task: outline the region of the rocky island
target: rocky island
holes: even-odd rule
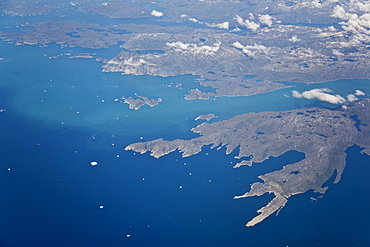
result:
[[[131,97],[126,98],[124,97],[120,98],[124,101],[122,103],[128,104],[130,109],[139,110],[142,106],[147,105],[151,107],[158,105],[158,103],[162,102],[162,100],[161,98],[155,99],[149,99],[146,97],[135,94],[135,95],[137,98],[135,99]]]

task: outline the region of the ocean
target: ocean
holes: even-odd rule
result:
[[[194,76],[188,75],[164,78],[159,77],[123,75],[119,73],[101,73],[103,63],[90,59],[70,59],[62,53],[97,53],[96,57],[112,57],[120,51],[119,45],[107,50],[101,49],[61,48],[55,43],[43,48],[35,46],[15,46],[1,41],[0,82],[0,109],[6,109],[0,115],[0,246],[370,246],[370,212],[370,187],[368,183],[370,157],[360,153],[361,149],[356,146],[347,149],[347,165],[340,184],[332,185],[322,199],[312,202],[313,191],[292,197],[278,216],[271,216],[255,227],[245,228],[244,224],[256,215],[256,211],[272,199],[272,195],[236,200],[232,196],[244,194],[258,176],[279,169],[284,165],[303,159],[303,154],[293,151],[250,167],[232,168],[236,151],[229,155],[225,155],[225,149],[211,150],[207,147],[199,154],[186,158],[175,152],[156,160],[147,154],[141,155],[122,150],[130,143],[161,138],[168,140],[179,138],[189,139],[198,136],[189,130],[200,123],[194,120],[200,114],[213,113],[220,117],[214,121],[226,119],[245,112],[278,111],[314,106],[331,107],[327,103],[291,97],[291,90],[303,91],[315,88],[328,88],[343,96],[358,90],[370,94],[370,80],[343,80],[310,85],[285,83],[293,87],[255,96],[230,98],[224,97],[211,100],[185,101],[184,96],[188,90],[197,86]],[[153,108],[146,106],[136,112],[114,100],[123,96],[132,97],[135,93],[151,98],[163,97],[163,102]],[[92,161],[98,162],[98,166],[90,166]],[[183,84],[182,88],[174,87],[177,83]]]
[[[257,181],[257,176],[280,168],[285,164],[291,163],[303,158],[303,153],[289,152],[278,158],[272,158],[253,167],[232,168],[233,154],[227,155],[220,151],[206,149],[193,157],[182,159],[179,154],[174,153],[157,160],[147,155],[136,155],[122,150],[123,146],[119,144],[114,148],[92,148],[87,144],[90,134],[74,128],[64,129],[51,128],[6,112],[0,115],[1,120],[0,195],[0,240],[1,246],[369,246],[368,228],[370,220],[368,208],[370,203],[368,179],[370,158],[360,153],[360,148],[352,147],[347,150],[347,166],[340,184],[332,185],[323,198],[313,203],[309,198],[315,193],[293,196],[278,216],[271,216],[255,227],[247,228],[243,225],[255,215],[256,210],[271,200],[272,195],[238,200],[233,200],[233,196],[242,194],[249,189],[249,184]],[[97,167],[89,165],[92,160],[98,161]],[[128,138],[121,143],[133,141]]]

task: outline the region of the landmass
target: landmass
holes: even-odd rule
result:
[[[201,115],[194,119],[197,120],[205,120],[209,121],[214,118],[218,118],[218,117],[211,113],[203,115]]]
[[[124,101],[122,103],[128,104],[130,109],[138,110],[139,109],[143,106],[146,105],[153,107],[159,104],[162,100],[161,98],[155,99],[150,99],[146,97],[135,94],[135,95],[137,98],[135,99],[131,97],[127,98],[124,97],[120,98]]]
[[[143,7],[137,4],[120,1],[113,1],[111,2],[104,2],[101,4],[97,5],[93,5],[81,8],[81,9],[77,10],[83,12],[89,11],[105,15],[111,18],[140,18],[149,17],[151,16],[149,12]]]
[[[5,41],[14,42],[18,45],[22,45],[26,44],[33,45],[46,45],[52,43],[56,43],[61,45],[61,47],[77,47],[97,49],[100,48],[107,48],[124,39],[121,34],[115,33],[115,29],[111,26],[109,30],[108,27],[103,27],[99,25],[88,23],[80,23],[72,21],[44,21],[46,22],[32,23],[26,23],[21,26],[26,28],[21,34],[15,33],[0,34],[0,35]]]
[[[73,56],[68,57],[70,58],[93,58],[93,56],[89,55],[77,55]]]
[[[202,147],[210,145],[215,149],[226,145],[226,153],[229,154],[238,148],[240,153],[234,158],[244,160],[237,164],[235,168],[245,165],[250,165],[263,162],[270,157],[277,157],[289,151],[294,150],[305,154],[305,158],[297,163],[284,166],[282,170],[274,171],[258,177],[264,182],[257,182],[251,185],[250,191],[242,195],[233,197],[236,199],[254,196],[260,196],[266,193],[272,193],[276,196],[268,204],[257,211],[260,214],[248,222],[246,226],[253,226],[259,223],[272,214],[282,209],[288,201],[291,196],[313,190],[318,193],[325,193],[328,187],[321,187],[336,172],[334,183],[338,183],[345,167],[346,157],[345,149],[356,144],[364,148],[363,152],[370,155],[370,126],[366,123],[370,123],[370,99],[366,99],[334,109],[309,108],[289,111],[273,112],[249,113],[237,116],[227,120],[211,123],[204,123],[192,129],[194,133],[200,134],[202,136],[189,140],[178,139],[171,141],[161,139],[145,142],[131,144],[124,149],[144,154],[149,151],[151,156],[159,158],[178,149],[184,158],[201,152]]]
[[[39,15],[47,12],[51,10],[52,9],[57,8],[56,6],[48,5],[36,5],[25,3],[19,3],[14,2],[10,3],[7,3],[1,6],[0,9],[3,13],[10,15],[19,16],[26,16]]]
[[[253,162],[249,160],[244,160],[240,162],[233,166],[233,168],[238,168],[244,165],[251,166],[252,166]]]
[[[199,87],[190,89],[184,99],[193,100],[225,96],[229,97],[246,96],[265,93],[287,87],[282,81],[305,83],[317,83],[342,79],[363,79],[370,78],[370,62],[367,58],[370,54],[370,35],[367,30],[366,22],[369,10],[360,4],[348,5],[337,1],[319,2],[308,2],[276,1],[267,3],[255,1],[242,2],[238,1],[163,1],[156,3],[145,1],[138,3],[107,2],[95,3],[80,3],[73,7],[75,11],[91,11],[115,18],[149,16],[154,6],[164,9],[163,19],[157,20],[158,24],[135,24],[131,23],[102,26],[97,24],[68,21],[48,21],[37,23],[25,23],[20,33],[0,33],[0,37],[9,42],[13,42],[18,45],[31,44],[45,45],[51,43],[57,43],[64,47],[79,47],[96,49],[107,48],[120,42],[124,42],[121,46],[122,50],[116,57],[103,59],[103,72],[121,72],[125,74],[160,76],[164,77],[191,74],[201,78]],[[202,87],[213,87],[213,91],[205,91]],[[186,25],[194,22],[197,26]],[[206,8],[213,11],[203,11]],[[165,20],[167,25],[161,25]]]
[[[37,45],[43,47],[56,42],[61,48],[76,47],[95,49],[107,48],[120,43],[120,51],[110,57],[95,59],[103,64],[102,72],[119,72],[123,74],[161,76],[195,75],[198,85],[189,89],[184,100],[207,100],[213,97],[233,97],[260,94],[288,87],[284,82],[317,83],[342,79],[370,79],[370,38],[369,25],[370,3],[358,1],[289,1],[285,0],[267,1],[251,0],[247,1],[167,0],[156,2],[146,0],[126,2],[118,1],[92,1],[84,0],[51,6],[34,5],[13,1],[0,7],[1,15],[24,16],[45,14],[55,8],[62,8],[61,12],[79,14],[87,12],[112,18],[103,25],[78,21],[54,21],[10,23],[5,26],[13,32],[0,32],[0,37],[6,42],[18,45]],[[369,98],[332,109],[311,108],[280,112],[267,112],[243,114],[227,120],[211,123],[204,122],[191,130],[202,136],[189,140],[166,141],[162,139],[128,145],[125,149],[142,153],[149,152],[156,158],[177,150],[185,157],[199,153],[203,146],[210,145],[218,150],[225,145],[227,155],[239,147],[239,153],[235,158],[239,161],[234,167],[251,166],[293,150],[305,153],[305,158],[280,170],[259,176],[262,181],[253,184],[249,192],[235,197],[235,199],[271,193],[275,195],[274,199],[264,207],[258,210],[259,215],[249,221],[246,226],[254,226],[270,215],[282,209],[292,195],[300,194],[310,190],[323,194],[328,187],[321,187],[336,172],[335,183],[339,182],[345,165],[345,149],[356,144],[364,148],[363,152],[370,155],[370,114]],[[163,100],[136,95],[136,98],[121,98],[123,103],[128,104],[130,109],[139,110],[143,105],[155,106]],[[124,22],[116,18],[141,18],[139,24]],[[92,58],[90,54],[71,55],[71,58]],[[203,115],[196,119],[212,120],[213,115]],[[295,96],[303,98],[309,92],[296,92]],[[352,95],[347,101],[357,101],[356,95]]]

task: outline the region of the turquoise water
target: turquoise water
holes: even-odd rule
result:
[[[361,154],[358,147],[348,148],[348,163],[341,182],[330,187],[325,197],[316,202],[310,202],[312,192],[292,197],[278,216],[272,216],[253,228],[244,228],[245,223],[256,215],[256,211],[272,199],[272,195],[233,201],[233,196],[245,193],[259,175],[279,169],[284,165],[303,159],[302,153],[291,152],[252,167],[233,168],[235,152],[225,156],[225,150],[205,150],[195,156],[183,159],[177,152],[158,159],[123,151],[125,145],[142,140],[188,138],[198,136],[189,130],[200,123],[193,119],[201,114],[212,113],[220,117],[216,121],[248,112],[280,111],[312,106],[331,107],[328,103],[288,97],[293,89],[301,92],[309,89],[326,87],[343,97],[357,89],[370,94],[370,80],[344,80],[312,85],[285,83],[294,87],[260,95],[231,98],[225,97],[208,100],[185,101],[184,96],[188,90],[197,87],[196,76],[187,75],[167,78],[125,75],[101,72],[102,63],[91,59],[70,59],[65,55],[52,60],[47,57],[65,53],[97,52],[96,57],[113,57],[120,51],[119,45],[107,50],[64,48],[54,45],[44,48],[33,46],[16,46],[2,42],[0,68],[0,109],[7,109],[0,113],[0,242],[0,246],[370,246],[368,231],[370,219],[370,209],[368,178],[370,157]],[[137,111],[129,110],[128,105],[113,101],[117,98],[134,96],[134,93],[151,98],[163,97],[163,102],[153,108],[146,106]],[[97,160],[99,165],[93,168],[89,162]],[[177,83],[183,84],[181,88],[173,87]]]
[[[47,57],[70,51],[74,53],[86,52],[90,53],[97,52],[96,57],[113,55],[105,51],[85,49],[61,49],[55,45],[45,48],[29,46],[15,46],[3,43],[5,60],[1,62],[2,77],[3,81],[1,86],[14,91],[11,101],[13,107],[19,114],[37,119],[46,123],[56,125],[63,124],[68,127],[86,128],[119,135],[126,135],[134,132],[140,136],[154,131],[165,131],[175,125],[182,127],[181,131],[186,131],[198,124],[192,120],[199,115],[211,112],[219,116],[219,120],[226,119],[236,115],[248,112],[287,110],[309,106],[317,106],[330,107],[330,104],[304,99],[286,98],[284,94],[291,95],[291,90],[305,91],[314,88],[326,87],[332,89],[334,93],[344,96],[358,89],[370,93],[370,85],[367,80],[346,80],[310,85],[288,83],[293,87],[269,93],[247,97],[238,97],[232,98],[224,97],[206,101],[202,100],[186,101],[184,97],[190,89],[197,87],[203,88],[193,81],[198,77],[187,75],[167,78],[159,77],[123,75],[119,73],[104,73],[100,71],[103,63],[90,59],[71,59],[66,56],[61,56],[53,60]],[[154,108],[146,106],[137,111],[129,110],[128,105],[113,101],[123,96],[127,97],[134,96],[135,93],[151,98],[161,97],[164,101]],[[182,83],[181,89],[174,87],[178,83]],[[119,47],[115,47],[114,51],[119,51]]]

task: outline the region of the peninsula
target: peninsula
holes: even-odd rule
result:
[[[166,141],[162,139],[132,144],[126,147],[125,150],[131,150],[142,154],[149,151],[151,156],[157,158],[177,150],[182,153],[183,158],[200,153],[203,146],[211,145],[211,148],[226,146],[226,153],[229,154],[239,147],[239,153],[234,159],[243,159],[235,167],[260,163],[271,157],[277,157],[289,151],[294,150],[305,153],[305,159],[293,164],[287,165],[281,170],[268,173],[258,177],[264,182],[257,182],[251,185],[251,190],[243,195],[233,197],[236,199],[254,196],[260,196],[266,193],[273,193],[276,197],[267,205],[258,210],[259,215],[248,222],[246,226],[253,226],[261,222],[267,217],[283,208],[291,196],[313,190],[318,193],[325,193],[328,187],[322,187],[325,182],[336,172],[335,184],[339,182],[345,166],[346,158],[345,150],[352,145],[356,144],[364,148],[363,152],[370,155],[370,126],[362,123],[370,123],[370,98],[347,105],[339,109],[329,109],[311,108],[288,111],[274,112],[249,113],[237,116],[227,120],[211,123],[204,123],[192,129],[194,133],[200,134],[202,136],[189,140],[180,140]],[[360,121],[360,126],[356,128],[356,123],[353,119],[354,115]]]
[[[218,117],[211,113],[203,115],[201,115],[194,119],[197,120],[205,120],[209,121],[214,118],[218,118]]]

